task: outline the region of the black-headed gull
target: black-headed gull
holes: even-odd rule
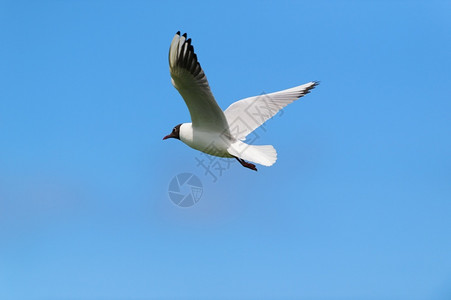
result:
[[[249,145],[244,142],[245,138],[252,132],[273,116],[281,109],[296,100],[305,95],[319,83],[311,82],[289,89],[269,94],[251,97],[233,103],[224,112],[218,105],[210,89],[206,76],[199,63],[190,39],[187,39],[186,33],[181,36],[180,31],[175,34],[169,49],[169,65],[172,83],[182,96],[189,110],[192,123],[183,123],[174,127],[171,133],[162,139],[177,138],[190,147],[208,154],[220,157],[235,158],[245,167],[257,171],[255,165],[245,160],[267,166],[273,165],[277,159],[277,153],[272,145]]]

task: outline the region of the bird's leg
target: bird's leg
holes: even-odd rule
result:
[[[240,163],[242,166],[253,170],[256,171],[257,171],[257,169],[255,165],[251,163],[249,163],[240,158],[234,156]]]

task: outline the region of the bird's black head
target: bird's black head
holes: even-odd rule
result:
[[[183,124],[177,124],[179,125],[175,126],[170,134],[165,136],[163,139],[164,140],[168,139],[169,138],[175,138],[180,140],[180,126]]]

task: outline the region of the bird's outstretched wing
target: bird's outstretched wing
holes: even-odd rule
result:
[[[303,85],[277,92],[268,94],[264,94],[257,96],[246,98],[238,101],[230,105],[224,112],[228,122],[231,135],[235,138],[241,140],[245,139],[247,135],[256,129],[269,119],[271,118],[284,107],[305,95],[319,83],[317,82],[310,82]]]
[[[180,35],[180,32],[177,32],[172,41],[169,52],[169,64],[172,83],[182,96],[189,110],[193,127],[203,130],[222,132],[228,130],[227,121],[222,110],[218,105],[210,89],[206,76],[199,63],[193,47],[191,44],[191,39],[187,39],[187,34]]]

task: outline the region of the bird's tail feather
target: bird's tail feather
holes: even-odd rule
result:
[[[250,145],[240,141],[237,141],[228,148],[228,152],[232,155],[248,161],[260,164],[266,166],[271,166],[276,162],[277,158],[277,153],[272,145]]]

